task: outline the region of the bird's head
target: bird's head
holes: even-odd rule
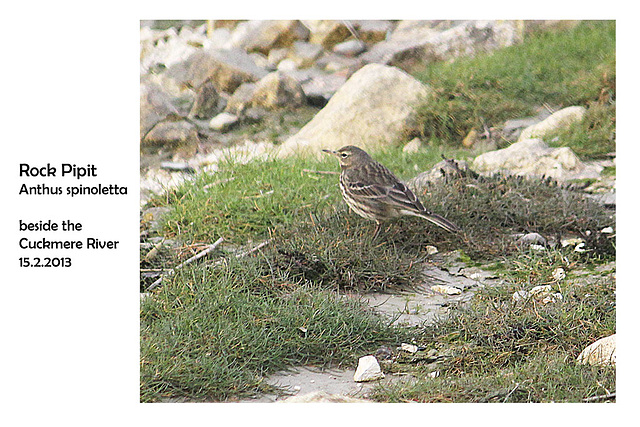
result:
[[[352,166],[357,165],[371,161],[371,156],[363,150],[355,146],[346,146],[337,150],[333,150],[323,149],[322,151],[333,155],[337,157],[341,167],[344,169]]]

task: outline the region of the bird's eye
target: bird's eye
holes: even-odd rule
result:
[[[348,157],[348,154],[346,153],[341,153],[341,157],[344,158]]]

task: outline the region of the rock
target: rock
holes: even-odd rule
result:
[[[245,82],[255,82],[266,75],[267,71],[257,66],[249,54],[240,49],[222,50],[198,51],[192,55],[185,61],[167,69],[166,73],[180,81],[185,85],[192,87],[200,87],[206,80],[211,80],[218,90],[233,93],[235,89]]]
[[[223,112],[212,118],[209,124],[209,128],[217,131],[224,132],[228,130],[236,124],[238,123],[239,119],[236,115],[227,112]]]
[[[354,375],[354,382],[361,382],[372,381],[384,378],[385,376],[381,369],[377,360],[374,356],[370,355],[368,356],[364,356],[359,359],[358,366]]]
[[[287,58],[279,62],[276,68],[280,71],[292,71],[297,69],[296,62],[292,59]]]
[[[345,70],[351,74],[362,67],[363,63],[359,58],[348,57],[331,52],[332,53],[327,53],[321,57],[316,61],[316,66],[328,72],[332,72]]]
[[[207,119],[224,109],[226,102],[219,94],[214,85],[210,80],[208,80],[199,87],[196,93],[196,97],[188,116],[189,118]]]
[[[277,71],[269,74],[256,83],[251,102],[251,105],[271,109],[283,107],[298,107],[304,104],[306,100],[305,95],[301,86],[297,80],[281,72]]]
[[[547,246],[547,240],[541,235],[537,233],[531,232],[533,233],[529,233],[521,235],[517,238],[517,244],[525,246],[534,245],[538,245]]]
[[[227,28],[219,28],[212,31],[207,39],[204,43],[204,47],[206,50],[213,49],[230,49],[233,47],[231,43],[231,31]]]
[[[502,130],[502,137],[508,141],[517,141],[520,135],[525,128],[532,126],[540,122],[549,117],[551,113],[546,108],[542,108],[536,116],[507,120],[504,124]]]
[[[297,68],[308,68],[314,64],[316,60],[322,53],[323,50],[321,45],[300,41],[296,41],[289,53],[288,58],[294,61]]]
[[[350,57],[354,57],[360,54],[366,50],[366,44],[359,40],[349,40],[338,44],[334,46],[333,51],[338,54]]]
[[[433,285],[430,289],[435,292],[447,295],[458,295],[462,293],[462,290],[458,288],[452,286],[446,285]]]
[[[368,44],[376,43],[384,40],[391,31],[393,27],[392,22],[387,20],[359,20],[354,23],[357,29],[358,37],[364,42]]]
[[[236,27],[240,22],[243,22],[243,20],[213,20],[212,23],[213,28],[216,29],[223,28],[228,29],[232,29]]]
[[[143,28],[140,29],[141,41],[140,69],[143,74],[151,70],[167,68],[188,58],[198,50],[197,46],[202,44],[206,39],[204,34],[189,34],[185,33],[179,34],[173,27],[163,31],[157,31]]]
[[[529,292],[525,290],[517,290],[512,296],[512,300],[514,303],[518,303],[522,302],[526,300],[531,296]]]
[[[145,153],[152,153],[158,150],[162,152],[170,151],[179,155],[179,157],[185,158],[193,156],[196,152],[199,141],[198,133],[195,125],[183,120],[174,121],[168,120],[156,124],[145,136],[141,144],[141,150]]]
[[[533,177],[550,177],[559,181],[573,180],[591,178],[598,178],[603,168],[596,164],[590,164],[584,163],[567,147],[551,148],[540,139],[526,139],[515,143],[506,148],[485,153],[475,158],[473,162],[473,169],[481,174],[490,175],[495,173],[512,174]]]
[[[266,20],[259,21],[253,26],[242,42],[236,42],[236,46],[242,47],[248,52],[258,52],[267,55],[272,49],[277,48],[289,47],[294,44],[296,40],[306,40],[309,36],[309,30],[298,20]]]
[[[434,255],[438,253],[438,248],[432,245],[426,245],[425,248],[427,255]]]
[[[280,48],[278,49],[272,49],[269,53],[267,59],[270,67],[277,68],[278,64],[285,59],[286,59],[289,53],[289,48]]]
[[[479,136],[477,131],[473,128],[462,141],[462,145],[466,148],[471,148],[477,141]]]
[[[544,297],[541,301],[543,304],[547,304],[559,302],[563,300],[563,297],[561,293],[554,293],[548,295]]]
[[[244,83],[235,90],[232,96],[228,99],[225,111],[232,114],[241,115],[252,105],[254,93],[256,89],[256,83]]]
[[[559,281],[563,280],[566,276],[566,272],[565,271],[562,267],[557,267],[552,273],[552,278],[553,276],[554,280]]]
[[[563,247],[572,246],[576,246],[582,244],[584,244],[584,240],[581,238],[566,238],[561,240],[561,246]]]
[[[308,23],[310,27],[311,33],[309,40],[311,43],[315,43],[321,45],[326,49],[330,49],[334,46],[350,37],[351,33],[343,21],[323,20],[318,21],[311,21]]]
[[[519,136],[518,141],[535,138],[541,138],[553,132],[568,128],[571,124],[579,122],[583,119],[586,109],[580,106],[571,106],[573,107],[568,107],[554,113],[542,121],[538,123],[525,128]]]
[[[417,137],[413,139],[403,147],[403,152],[408,153],[416,153],[420,151],[422,144],[421,140]]]
[[[463,160],[442,160],[431,168],[429,171],[422,172],[415,177],[409,180],[406,185],[415,190],[423,189],[434,183],[445,181],[449,179],[470,174],[476,176],[475,172],[471,171],[467,162]]]
[[[534,287],[529,291],[531,295],[537,298],[540,298],[545,296],[551,293],[552,289],[552,285],[539,285],[541,286],[536,286]]]
[[[321,391],[314,392],[299,396],[293,396],[278,402],[287,403],[372,403],[369,400],[356,398],[339,394],[331,394]]]
[[[347,80],[346,76],[338,72],[328,73],[321,72],[316,74],[313,78],[307,80],[301,84],[306,97],[309,104],[317,106],[325,106],[338,90],[344,85]]]
[[[616,365],[616,334],[600,339],[584,349],[577,358],[576,362],[579,364],[586,364],[602,366],[605,365]]]
[[[379,63],[397,66],[407,71],[419,63],[450,60],[462,56],[472,56],[480,52],[486,52],[515,44],[521,41],[522,36],[515,21],[471,21],[453,22],[451,27],[442,31],[431,21],[402,21],[396,28],[388,39],[375,45],[360,57],[367,63]]]
[[[359,70],[340,88],[321,111],[295,135],[291,137],[280,147],[279,156],[283,157],[297,153],[321,155],[321,149],[337,149],[346,145],[357,145],[365,149],[369,149],[394,143],[415,128],[415,105],[429,94],[429,88],[399,69],[371,63]],[[303,88],[308,97],[307,89],[303,83]]]
[[[406,343],[402,343],[400,349],[404,351],[406,351],[410,353],[416,353],[418,350],[418,346],[411,344]]]
[[[142,141],[149,131],[158,123],[170,117],[179,117],[180,115],[176,108],[171,102],[171,98],[168,94],[164,92],[160,86],[153,84],[142,84],[140,92],[140,138]]]

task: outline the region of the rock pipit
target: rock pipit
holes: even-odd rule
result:
[[[384,166],[375,160],[363,150],[354,146],[346,146],[336,151],[322,150],[337,157],[341,167],[339,183],[343,197],[349,207],[360,216],[375,221],[377,225],[374,238],[378,235],[382,222],[404,215],[416,216],[427,220],[451,232],[456,232],[460,229],[454,224],[443,217],[427,210],[413,192],[400,181]]]

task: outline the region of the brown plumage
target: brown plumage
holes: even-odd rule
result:
[[[411,215],[425,219],[451,232],[456,232],[460,229],[454,224],[443,217],[427,210],[413,192],[400,181],[384,166],[375,160],[363,150],[354,146],[346,146],[336,151],[330,150],[322,150],[337,157],[341,165],[340,187],[344,200],[353,211],[363,217],[375,221],[377,225],[375,235],[380,231],[381,223],[402,215]]]

